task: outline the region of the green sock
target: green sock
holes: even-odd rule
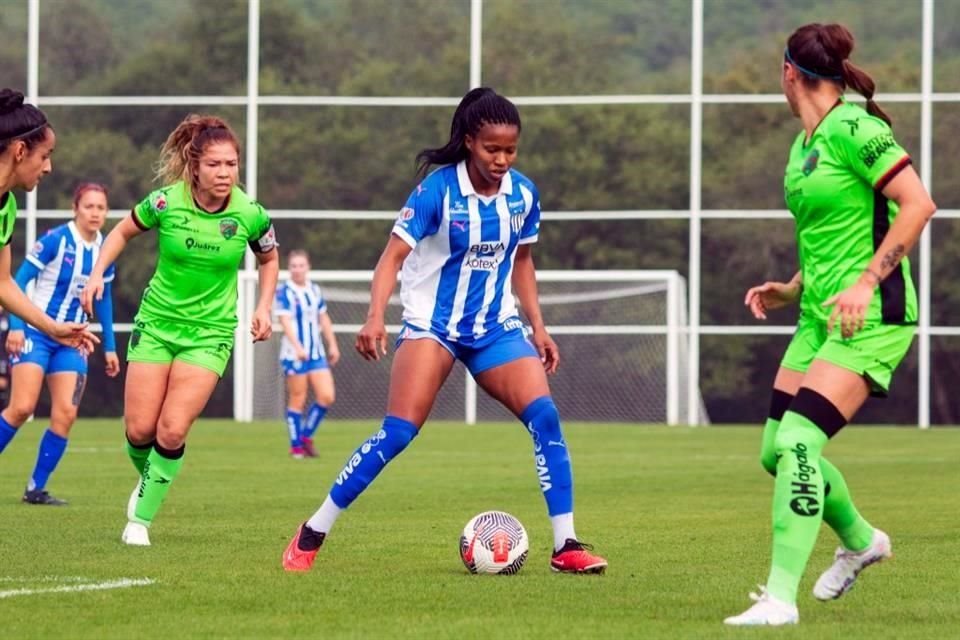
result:
[[[126,448],[128,455],[138,474],[142,476],[145,464],[153,447],[153,442],[140,446],[135,445],[127,439]]]
[[[871,544],[874,530],[872,526],[862,517],[855,506],[844,478],[840,471],[825,458],[821,458],[820,463],[821,472],[826,482],[823,519],[837,534],[845,548],[852,551],[861,551],[865,549]]]
[[[821,452],[828,439],[827,435],[814,423],[802,415],[787,410],[776,436],[775,449],[778,458],[773,504],[773,542],[772,565],[766,586],[771,596],[788,603],[795,603],[799,583],[815,543],[823,516],[824,480],[820,467]]]
[[[825,458],[821,457],[820,465],[825,485],[823,520],[837,535],[845,548],[854,551],[860,551],[867,548],[872,541],[873,527],[860,515],[853,502],[845,480],[840,471]],[[780,421],[769,418],[765,424],[762,437],[761,464],[771,475],[776,476],[777,466],[777,458],[775,448],[775,441]]]
[[[183,447],[176,450],[165,450],[157,443],[150,452],[145,465],[141,481],[139,493],[134,515],[134,519],[144,525],[150,526],[166,496],[171,484],[179,472],[183,462]]]

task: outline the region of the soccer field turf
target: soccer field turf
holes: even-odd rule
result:
[[[379,638],[738,638],[949,638],[960,634],[958,489],[960,430],[849,428],[828,445],[827,455],[844,471],[863,514],[892,535],[896,557],[865,572],[854,589],[839,601],[822,605],[809,593],[816,576],[830,563],[836,540],[825,526],[801,588],[799,628],[763,631],[725,628],[720,621],[749,607],[748,592],[765,579],[769,555],[771,479],[759,468],[759,428],[675,428],[577,424],[565,426],[575,468],[577,533],[610,561],[604,576],[557,575],[548,566],[552,536],[532,463],[530,438],[519,424],[479,425],[429,424],[421,436],[340,519],[309,574],[285,574],[280,567],[280,555],[297,525],[316,509],[347,456],[376,425],[329,421],[316,436],[321,458],[294,462],[286,456],[285,429],[281,422],[245,424],[207,419],[193,428],[182,472],[151,530],[152,548],[130,548],[120,542],[125,506],[136,476],[125,454],[119,421],[85,420],[77,424],[68,452],[48,488],[71,503],[63,508],[28,506],[18,502],[34,460],[42,423],[29,423],[0,459],[0,638],[374,637]],[[457,555],[460,528],[479,510],[507,510],[524,522],[532,541],[527,564],[517,576],[468,575]],[[106,590],[79,590],[123,579],[149,579],[153,584]]]

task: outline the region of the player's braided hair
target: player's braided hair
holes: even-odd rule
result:
[[[785,57],[801,71],[805,83],[813,87],[823,81],[838,82],[843,87],[848,86],[865,97],[868,112],[892,125],[892,119],[873,99],[876,88],[875,82],[869,74],[851,62],[849,57],[853,50],[855,42],[853,34],[844,25],[812,23],[798,28],[788,39]]]
[[[237,136],[224,120],[215,116],[190,114],[180,123],[168,137],[161,149],[160,157],[157,163],[155,179],[164,184],[170,184],[182,179],[194,187],[196,180],[196,172],[202,152],[209,144],[227,142],[233,144],[239,154],[240,146]]]
[[[49,125],[46,117],[40,109],[33,105],[24,103],[24,96],[21,92],[5,88],[0,91],[0,153],[6,150],[10,143],[21,139],[29,150],[46,138],[46,131]]]
[[[520,116],[515,104],[486,86],[469,91],[460,102],[453,116],[449,141],[443,147],[422,149],[417,155],[418,175],[426,172],[431,165],[441,165],[454,164],[466,159],[469,153],[464,142],[465,135],[475,135],[486,124],[495,124],[516,125],[520,130],[521,124]]]

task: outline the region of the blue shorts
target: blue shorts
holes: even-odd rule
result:
[[[280,361],[281,367],[285,376],[304,375],[311,371],[329,369],[329,365],[325,357],[321,356],[320,358],[316,359],[298,361],[286,359]]]
[[[22,363],[33,363],[39,365],[47,375],[62,372],[75,372],[81,375],[86,375],[88,371],[87,358],[76,348],[60,344],[45,334],[27,326],[25,333],[25,341],[23,350],[18,356],[10,355],[10,362],[12,367]]]
[[[430,330],[426,330],[404,323],[396,342],[396,348],[405,340],[431,339],[445,347],[455,358],[463,363],[473,376],[485,371],[525,357],[539,357],[537,350],[527,339],[526,332],[522,326],[509,329],[501,327],[484,336],[477,344],[465,345],[451,341]]]

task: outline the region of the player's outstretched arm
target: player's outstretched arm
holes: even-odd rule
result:
[[[90,316],[94,315],[93,303],[103,299],[104,287],[104,273],[108,267],[116,261],[130,239],[143,233],[144,229],[135,224],[132,214],[125,218],[109,233],[102,246],[97,260],[81,294],[81,303],[86,313]]]
[[[11,250],[9,244],[0,249],[0,304],[10,312],[63,344],[79,348],[87,352],[92,351],[94,345],[99,343],[99,339],[86,329],[87,324],[71,323],[60,323],[53,320],[31,302],[11,275]]]
[[[279,253],[275,246],[270,251],[262,252],[255,252],[258,264],[259,299],[254,314],[251,330],[251,335],[254,342],[268,340],[272,334],[271,308],[274,300],[279,273]]]
[[[558,347],[546,330],[539,302],[535,270],[532,254],[532,244],[520,244],[515,257],[512,284],[523,311],[533,330],[532,342],[540,354],[545,369],[548,374],[555,373],[559,365],[560,359]]]
[[[412,247],[394,233],[390,238],[376,266],[371,287],[371,299],[366,320],[357,336],[355,348],[366,360],[378,360],[387,353],[387,338],[385,324],[385,311],[391,295],[396,285],[397,275],[405,259],[412,252]]]
[[[785,307],[798,301],[802,290],[802,274],[798,271],[788,283],[768,281],[762,285],[750,288],[746,294],[744,303],[750,310],[756,319],[767,320],[766,312]]]

